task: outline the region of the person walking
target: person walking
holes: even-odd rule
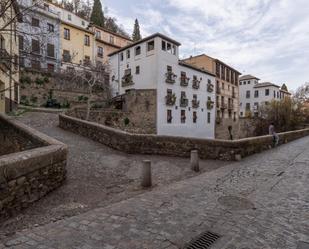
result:
[[[271,123],[269,127],[269,135],[272,135],[273,137],[273,146],[275,147],[277,146],[279,141],[279,137],[275,131],[274,123]]]

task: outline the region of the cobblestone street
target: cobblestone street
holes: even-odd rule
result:
[[[309,136],[273,149],[247,158],[239,162],[230,164],[197,176],[167,185],[161,185],[152,191],[77,215],[42,226],[21,231],[0,243],[0,248],[24,249],[29,248],[64,249],[94,249],[98,248],[113,249],[119,248],[124,249],[181,248],[193,238],[206,231],[213,231],[222,237],[210,248],[215,249],[296,249],[300,241],[309,242]],[[178,158],[173,162],[177,164]]]
[[[63,130],[58,127],[58,115],[46,113],[27,113],[17,119],[18,120],[68,145],[69,151],[67,169],[67,181],[62,187],[54,191],[34,204],[29,208],[24,210],[19,214],[6,222],[0,224],[0,241],[7,236],[11,236],[16,231],[37,226],[83,213],[95,208],[105,206],[131,197],[146,192],[140,187],[139,182],[141,161],[145,159],[150,159],[153,164],[154,183],[155,187],[167,184],[194,176],[199,175],[190,170],[189,159],[154,156],[150,156],[130,155],[113,150],[103,145],[88,139]],[[210,171],[222,166],[227,165],[227,162],[213,161],[201,161],[201,168],[202,172]]]

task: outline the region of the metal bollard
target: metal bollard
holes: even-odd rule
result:
[[[151,167],[151,161],[149,160],[143,160],[142,167],[141,175],[142,179],[141,184],[142,187],[150,187],[152,186]]]
[[[192,150],[191,153],[190,163],[191,165],[191,169],[196,172],[199,172],[199,160],[198,151],[196,150]]]

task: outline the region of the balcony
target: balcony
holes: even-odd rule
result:
[[[180,85],[183,86],[188,86],[190,79],[191,78],[185,77],[182,76],[180,79]]]
[[[166,83],[173,84],[176,82],[177,75],[170,71],[169,71],[165,74],[166,78]]]
[[[193,81],[192,85],[193,89],[199,89],[200,85],[200,81],[196,79],[193,79]]]
[[[72,59],[70,54],[63,54],[63,62],[71,62],[71,58]]]
[[[175,105],[176,101],[176,95],[174,94],[169,94],[165,97],[166,103],[166,105],[171,106]]]
[[[223,103],[221,103],[220,108],[224,110],[225,109],[227,109],[227,104]]]
[[[200,103],[201,102],[196,99],[193,99],[192,102],[192,108],[199,108]]]
[[[217,106],[215,107],[220,108],[220,104],[217,100],[216,105]]]
[[[9,53],[4,49],[0,49],[0,63],[1,67],[3,65],[7,70],[10,69],[10,66],[11,62],[10,64],[11,57]]]
[[[214,85],[210,83],[208,83],[207,86],[207,90],[210,94],[211,93],[214,91]]]
[[[232,92],[232,98],[236,98],[236,93],[234,92]]]
[[[126,75],[125,74],[122,78],[122,87],[126,87],[129,86],[134,85],[133,78],[134,77],[130,74]]]
[[[231,110],[235,109],[234,108],[232,103],[229,103],[228,105],[228,109]]]
[[[210,100],[208,100],[207,103],[207,109],[209,110],[213,109],[214,105],[214,101]]]
[[[180,107],[187,107],[188,105],[188,99],[184,97],[183,96],[180,100]]]
[[[218,85],[216,89],[216,94],[221,94],[221,89]]]

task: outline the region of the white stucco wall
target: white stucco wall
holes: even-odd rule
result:
[[[129,89],[157,89],[157,135],[165,135],[189,137],[202,138],[214,138],[215,114],[215,103],[213,109],[207,110],[206,104],[209,96],[215,102],[215,87],[212,93],[207,92],[208,78],[214,86],[215,82],[215,77],[206,73],[183,66],[179,64],[179,51],[177,46],[175,55],[161,49],[162,37],[155,37],[155,50],[148,52],[146,50],[146,45],[149,41],[136,45],[141,47],[141,55],[135,57],[135,47],[130,47],[130,59],[126,58],[127,51],[123,51],[124,57],[123,63],[120,60],[120,54],[116,54],[110,57],[111,75],[114,95],[118,93],[122,94]],[[126,87],[121,87],[121,79],[126,68],[131,68],[131,73],[133,76],[134,85]],[[166,106],[165,97],[167,93],[167,89],[171,89],[177,98],[175,106]],[[171,66],[174,73],[178,76],[174,84],[165,83],[166,78],[167,66]],[[180,86],[180,76],[182,70],[190,79],[189,87]],[[179,103],[182,91],[186,91],[186,96],[189,101],[188,107],[180,108]],[[192,83],[193,75],[196,75],[198,79],[202,78],[200,88],[196,90],[192,88]],[[192,108],[192,104],[193,94],[197,94],[197,98],[200,102],[200,107],[196,109]],[[167,110],[172,110],[172,123],[167,123]],[[181,110],[186,110],[186,122],[181,124]],[[197,114],[197,122],[193,124],[193,114],[194,110]],[[135,75],[135,70],[136,66],[140,66],[140,75]],[[207,117],[209,111],[210,113],[210,123],[207,122]]]
[[[240,92],[240,102],[239,100],[240,106],[239,116],[245,116],[246,110],[246,104],[250,102],[250,109],[253,114],[254,110],[255,112],[254,105],[256,102],[260,106],[266,102],[270,102],[273,100],[280,100],[280,91],[279,87],[271,86],[259,87],[255,88],[255,85],[259,82],[255,79],[250,79],[252,80],[244,80],[240,80],[239,88]],[[250,98],[246,98],[246,92],[250,90]],[[267,97],[265,94],[265,90],[269,88],[269,94]],[[255,91],[258,91],[258,97],[255,97]],[[277,98],[277,93],[279,93],[279,98]],[[244,86],[244,81],[247,83]],[[274,91],[276,95],[274,98]],[[251,83],[249,85],[248,82],[249,82]]]

